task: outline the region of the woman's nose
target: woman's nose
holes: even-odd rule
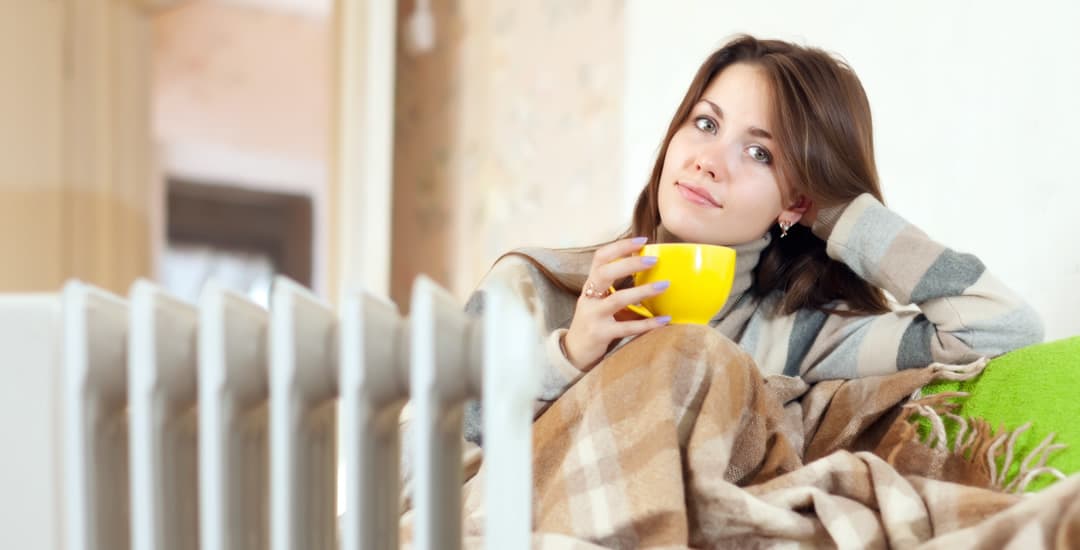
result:
[[[719,181],[726,174],[726,170],[721,159],[716,158],[716,155],[703,154],[699,154],[695,160],[695,171],[699,172],[713,181]]]

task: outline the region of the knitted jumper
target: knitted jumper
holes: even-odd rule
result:
[[[878,315],[843,315],[805,309],[785,316],[775,313],[781,291],[759,298],[750,292],[754,268],[771,235],[737,247],[736,276],[728,302],[709,324],[749,352],[764,375],[798,376],[808,382],[882,375],[935,362],[966,363],[983,356],[996,356],[1043,340],[1043,325],[1037,312],[987,271],[980,259],[942,246],[867,193],[849,203],[821,211],[811,231],[826,242],[828,256],[847,265],[858,276],[889,293],[901,307]],[[593,252],[525,249],[499,259],[466,304],[466,311],[482,312],[484,289],[490,284],[506,284],[530,301],[531,310],[547,336],[537,350],[543,369],[544,390],[535,407],[538,414],[585,374],[568,361],[558,343],[570,324],[577,297],[566,292],[565,287],[580,288],[588,274]],[[480,441],[480,410],[474,402],[465,409],[465,435],[470,441]],[[848,310],[843,302],[828,304],[834,310]]]

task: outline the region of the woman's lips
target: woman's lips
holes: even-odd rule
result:
[[[717,208],[720,206],[704,193],[705,192],[687,184],[680,183],[676,183],[679,193],[687,200],[695,204],[708,207]]]

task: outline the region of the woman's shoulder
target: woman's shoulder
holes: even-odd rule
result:
[[[587,278],[593,255],[592,251],[556,249],[533,247],[513,249],[497,258],[480,282],[476,291],[481,293],[492,285],[505,285],[524,297],[543,301],[566,294],[575,295],[579,293]]]
[[[496,260],[492,267],[492,272],[501,271],[519,271],[524,270],[539,274],[561,286],[580,288],[588,275],[595,250],[579,249],[557,249],[537,247],[523,247],[506,252]]]
[[[527,261],[534,264],[538,264],[551,271],[587,271],[595,252],[595,248],[584,248],[562,249],[539,247],[520,247],[506,252],[496,260],[496,264],[505,261]]]

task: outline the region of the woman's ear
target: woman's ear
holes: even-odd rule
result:
[[[816,218],[817,210],[812,200],[805,195],[800,195],[794,204],[783,210],[779,216],[777,221],[786,222],[791,225],[798,223],[811,226]]]

